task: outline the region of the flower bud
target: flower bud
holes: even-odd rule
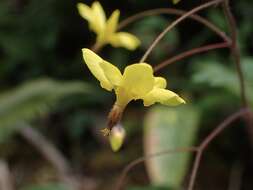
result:
[[[124,141],[126,133],[124,128],[120,125],[117,125],[113,127],[110,134],[109,139],[111,147],[114,152],[117,152],[121,147]]]

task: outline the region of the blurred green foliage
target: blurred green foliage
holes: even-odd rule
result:
[[[58,101],[64,97],[75,94],[79,93],[84,94],[91,94],[91,89],[88,85],[81,82],[59,82],[47,79],[38,79],[40,80],[30,81],[14,89],[1,94],[0,97],[0,143],[4,140],[8,139],[10,134],[12,134],[22,126],[18,123],[26,122],[30,122],[42,115],[47,113],[55,106],[56,106]]]

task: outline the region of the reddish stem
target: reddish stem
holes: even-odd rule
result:
[[[238,111],[226,118],[223,122],[218,125],[218,127],[213,130],[202,142],[198,147],[197,154],[194,163],[191,175],[190,176],[190,181],[187,190],[193,190],[198,170],[203,153],[210,143],[224,130],[228,127],[229,127],[231,123],[232,123],[239,118],[245,116],[243,115],[249,114],[251,113],[249,109],[248,108],[244,108]]]
[[[157,8],[159,9],[154,9],[148,10],[141,12],[129,17],[121,22],[118,27],[118,31],[119,30],[136,21],[140,19],[144,18],[148,16],[164,14],[170,14],[177,15],[181,16],[185,14],[187,11],[177,9],[169,8]],[[194,14],[188,17],[200,23],[201,23],[211,30],[213,31],[225,41],[230,42],[231,40],[225,33],[212,23],[206,19],[198,15]]]
[[[144,62],[148,56],[154,48],[167,33],[178,24],[191,15],[199,11],[214,5],[219,3],[223,1],[224,0],[214,0],[209,2],[208,2],[201,5],[197,7],[196,7],[190,11],[186,13],[174,21],[168,26],[166,28],[163,32],[159,34],[159,35],[153,42],[143,56],[139,62]]]
[[[119,190],[121,189],[125,178],[131,169],[135,167],[137,165],[145,161],[145,160],[155,158],[155,157],[164,155],[172,153],[185,152],[195,152],[199,149],[196,147],[184,147],[182,148],[178,148],[164,151],[157,153],[152,154],[141,157],[133,161],[127,165],[123,171],[122,171],[120,176],[118,180],[116,185],[115,190]]]
[[[217,49],[225,48],[230,47],[230,44],[227,42],[223,42],[221,43],[217,43],[204,46],[192,49],[184,52],[171,58],[166,60],[154,67],[154,72],[156,72],[166,66],[175,62],[183,59],[196,54],[212,50]]]

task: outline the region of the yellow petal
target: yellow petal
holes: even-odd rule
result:
[[[118,25],[118,23],[120,12],[119,10],[115,10],[111,15],[108,20],[106,26],[106,35],[110,35],[116,32]]]
[[[145,95],[154,88],[154,81],[153,70],[151,66],[145,63],[136,63],[138,64],[133,64],[125,68],[121,85],[127,92],[131,94],[132,98],[133,99],[137,99],[144,96]]]
[[[92,11],[89,6],[86,6],[88,5],[82,3],[78,3],[77,6],[78,11],[81,16],[89,22],[91,22],[93,17],[93,15]]]
[[[158,102],[165,105],[171,106],[175,106],[186,102],[175,93],[171,91],[165,89],[155,88],[150,92],[143,98],[144,104],[144,106],[149,106],[155,103],[156,102]]]
[[[162,88],[162,89],[166,88],[167,84],[166,79],[165,79],[162,77],[155,77],[155,85],[154,86],[158,88]]]
[[[125,32],[120,32],[116,33],[110,40],[110,44],[111,42],[112,46],[117,47],[123,47],[129,50],[135,50],[140,44],[140,40],[135,36],[129,33]]]
[[[120,70],[116,67],[110,63],[104,60],[100,65],[104,72],[108,80],[115,86],[119,86],[120,82],[121,84],[122,76]]]
[[[100,57],[90,50],[85,48],[83,50],[82,48],[83,56],[84,60],[86,64],[91,72],[100,82],[101,87],[105,89],[110,91],[121,82],[122,78],[122,76],[118,68],[106,61],[105,61]]]
[[[98,1],[97,1],[92,4],[91,8],[93,12],[93,16],[92,25],[93,29],[97,34],[102,33],[104,32],[106,23],[106,18],[105,13],[101,5]]]

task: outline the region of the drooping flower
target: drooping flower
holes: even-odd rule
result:
[[[175,106],[186,102],[175,93],[171,91],[166,89],[167,83],[165,79],[161,77],[155,77],[153,74],[153,69],[149,64],[145,63],[136,63],[128,66],[124,69],[123,76],[117,67],[110,63],[104,60],[92,51],[88,49],[82,49],[84,61],[93,75],[99,80],[101,87],[109,91],[115,90],[116,96],[116,100],[114,105],[108,117],[108,128],[103,130],[104,135],[108,135],[111,134],[111,129],[118,124],[121,119],[122,114],[125,108],[130,101],[135,100],[142,99],[145,106],[149,106],[157,102],[166,105],[171,106]],[[119,137],[124,137],[124,135],[119,135],[122,130],[112,133],[112,137],[116,135],[117,143],[124,141],[119,141]],[[111,137],[110,136],[110,141],[116,138]],[[119,148],[118,143],[115,147]]]
[[[95,1],[90,7],[85,4],[81,3],[78,3],[77,6],[79,13],[84,19],[88,21],[90,30],[94,31],[97,35],[96,42],[96,48],[100,48],[106,44],[110,44],[114,47],[123,47],[132,50],[136,49],[140,44],[140,43],[139,39],[135,36],[129,33],[125,32],[117,32],[118,22],[120,14],[120,10],[115,10],[107,20],[106,19],[105,13],[101,5],[98,1]]]

